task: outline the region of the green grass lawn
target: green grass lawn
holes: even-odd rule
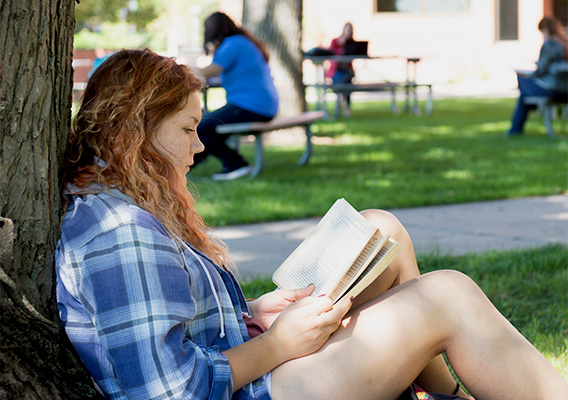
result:
[[[568,381],[568,245],[549,245],[544,247],[526,250],[472,254],[459,256],[419,255],[418,262],[422,273],[439,269],[455,269],[465,273],[474,279],[500,311],[554,366]],[[275,287],[269,277],[244,282],[242,286],[246,296],[255,298]]]
[[[302,153],[303,146],[266,146],[266,169],[258,178],[216,183],[206,178],[219,169],[218,160],[211,158],[188,175],[200,192],[199,211],[211,226],[322,216],[337,198],[344,197],[357,209],[372,207],[379,208],[410,207],[562,193],[566,191],[568,180],[568,128],[565,120],[557,123],[558,138],[548,137],[539,114],[531,115],[524,137],[505,138],[515,99],[451,99],[436,101],[433,116],[392,115],[388,102],[354,103],[352,117],[319,122],[312,127],[316,136],[314,154],[308,166],[301,167],[296,164]],[[242,152],[252,163],[254,159],[253,144],[242,144]]]

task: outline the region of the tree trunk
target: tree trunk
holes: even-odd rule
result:
[[[0,165],[0,277],[1,284],[0,323],[1,347],[0,362],[0,399],[31,399],[86,398],[95,396],[90,379],[76,358],[55,320],[54,275],[54,251],[59,232],[61,209],[60,167],[71,117],[72,69],[72,48],[74,24],[74,0],[1,0],[0,5],[0,130],[1,134]]]
[[[280,108],[279,115],[284,116],[290,116],[306,110],[306,106],[302,76],[302,61],[303,57],[301,43],[302,0],[243,0],[243,26],[250,31],[267,45],[270,55],[270,64],[276,87],[280,97]]]

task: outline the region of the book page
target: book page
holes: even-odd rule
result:
[[[375,234],[369,241],[347,272],[342,278],[334,290],[331,292],[330,297],[333,301],[340,298],[342,295],[365,270],[365,267],[375,258],[377,254],[389,237],[389,234],[383,235],[378,229]]]
[[[354,261],[360,255],[362,249],[376,232],[376,228],[363,217],[348,203],[343,199],[338,199],[318,224],[314,230],[282,264],[273,275],[273,282],[282,288],[292,289],[305,287],[311,283],[315,285],[314,295],[329,294]]]
[[[347,292],[343,297],[356,297],[376,279],[392,262],[404,249],[402,245],[391,238],[390,237],[380,250],[376,256],[367,267],[353,283]]]

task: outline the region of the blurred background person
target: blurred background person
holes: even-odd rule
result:
[[[265,122],[274,118],[278,111],[279,99],[268,64],[269,56],[264,44],[245,29],[239,27],[224,13],[216,12],[207,18],[204,24],[204,47],[206,54],[214,54],[211,64],[203,68],[193,68],[196,74],[208,78],[220,75],[221,85],[226,91],[226,105],[205,115],[198,127],[198,134],[201,141],[205,146],[205,150],[196,156],[196,164],[203,162],[210,154],[216,157],[222,162],[223,170],[211,177],[215,180],[229,180],[247,176],[251,171],[249,164],[237,151],[226,144],[228,135],[216,134],[216,125],[246,122]]]
[[[97,68],[109,57],[113,54],[114,54],[114,51],[107,51],[106,49],[102,48],[98,48],[96,49],[95,50],[95,55],[96,57],[94,61],[93,59],[93,64],[91,69],[88,75],[89,78]]]
[[[331,62],[330,67],[327,71],[326,77],[331,79],[334,84],[339,83],[350,83],[355,75],[352,63],[350,62]],[[354,41],[353,36],[353,27],[352,23],[348,22],[344,25],[342,35],[332,40],[329,49],[334,55],[346,55],[346,48]],[[345,102],[345,110],[344,112],[346,116],[350,116],[351,112],[351,103],[350,94],[348,93],[343,95],[338,93],[338,95],[343,97],[341,101]]]
[[[567,76],[568,72],[562,72],[558,70],[560,65],[568,66],[568,40],[562,24],[554,17],[550,16],[546,16],[538,23],[538,28],[544,37],[544,42],[540,50],[539,58],[536,63],[537,69],[531,72],[525,71],[517,71],[518,83],[520,94],[512,119],[512,124],[510,129],[507,134],[510,136],[523,134],[523,130],[529,111],[536,108],[536,106],[524,104],[523,99],[528,96],[547,96],[551,97],[568,95],[568,81]]]

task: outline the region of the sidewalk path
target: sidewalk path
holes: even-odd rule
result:
[[[406,209],[390,209],[406,227],[413,241],[417,253],[438,251],[442,254],[456,254],[534,247],[557,242],[568,244],[568,195],[556,195],[550,196],[459,204],[444,206],[435,206]],[[239,270],[241,277],[272,275],[274,271],[311,231],[320,219],[308,219],[225,227],[215,229],[217,236],[226,242],[229,247],[231,255]]]

